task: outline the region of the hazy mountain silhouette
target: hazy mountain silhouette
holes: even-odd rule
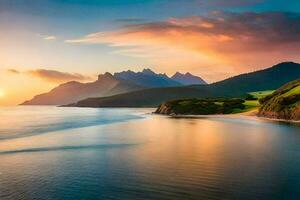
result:
[[[34,98],[28,101],[26,101],[21,105],[57,105],[66,104],[83,99],[91,97],[98,97],[110,95],[118,94],[135,90],[142,89],[143,87],[130,83],[116,79],[111,73],[106,73],[98,76],[98,80],[94,82],[86,83],[82,83],[74,81],[68,82],[60,85],[49,92],[35,96]]]
[[[25,101],[22,105],[58,105],[67,104],[75,102],[91,97],[101,97],[114,95],[149,88],[161,87],[182,86],[182,84],[170,78],[165,74],[158,74],[149,69],[145,69],[141,72],[125,71],[113,74],[107,73],[98,76],[98,80],[94,82],[86,83],[82,83],[74,81],[68,82],[60,85],[50,91],[50,92],[38,95],[29,101]]]

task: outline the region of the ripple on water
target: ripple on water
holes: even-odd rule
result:
[[[87,200],[102,199],[128,200],[137,199],[163,200],[167,199],[174,200],[190,199],[194,200],[223,199],[297,199],[300,195],[299,189],[300,185],[300,141],[299,128],[282,124],[274,124],[261,121],[253,123],[247,123],[242,120],[227,120],[210,118],[200,119],[175,119],[159,116],[153,116],[140,120],[133,120],[99,126],[82,127],[77,129],[67,129],[40,135],[29,137],[0,141],[0,200],[13,200],[44,199],[48,200],[81,199]],[[140,111],[124,110],[117,115],[134,115]],[[110,109],[104,111],[98,110],[97,116],[101,116],[105,113],[109,114]],[[57,110],[49,115],[59,115]],[[73,114],[77,116],[81,114],[72,110]],[[114,113],[106,116],[114,117]]]

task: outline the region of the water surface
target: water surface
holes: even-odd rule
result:
[[[236,119],[219,117],[196,119],[176,119],[167,117],[145,114],[153,111],[149,109],[100,109],[78,108],[34,107],[0,108],[0,200],[25,200],[29,199],[48,200],[82,199],[86,200],[103,199],[154,199],[196,199],[299,199],[300,193],[300,127],[292,125],[267,122],[262,120]]]

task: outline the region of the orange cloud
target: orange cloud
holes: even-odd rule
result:
[[[8,69],[6,70],[8,73],[15,74],[20,74],[20,71],[19,71],[15,69]]]
[[[38,69],[36,70],[31,70],[26,73],[28,73],[33,76],[40,78],[46,81],[56,83],[60,83],[70,81],[86,81],[91,80],[91,77],[85,76],[81,74],[76,73],[72,73],[62,72],[54,70]]]
[[[201,74],[206,73],[208,69],[211,73],[231,75],[268,66],[277,62],[288,60],[299,61],[300,39],[300,15],[293,13],[270,12],[264,13],[256,13],[252,12],[244,13],[238,13],[218,12],[216,11],[208,15],[179,18],[172,18],[167,21],[129,25],[119,30],[108,32],[99,32],[90,34],[80,38],[66,41],[67,43],[88,44],[105,44],[120,48],[117,53],[134,56],[143,56],[155,61],[159,64],[164,64],[176,67],[184,65],[194,69],[198,67]],[[212,79],[219,79],[225,77],[217,77]]]

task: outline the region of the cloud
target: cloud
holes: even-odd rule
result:
[[[93,80],[93,77],[87,76],[77,73],[72,73],[57,71],[58,70],[39,69],[33,70],[21,71],[14,69],[11,68],[6,70],[7,73],[18,75],[29,75],[40,78],[46,81],[51,82],[58,83],[70,81],[88,81]]]
[[[40,34],[39,33],[35,35],[38,35],[36,36],[44,40],[51,41],[55,40],[58,38],[54,35],[50,35]]]
[[[220,74],[227,72],[238,73],[245,70],[246,66],[256,66],[261,67],[285,60],[292,60],[299,59],[300,45],[300,14],[295,13],[273,12],[258,13],[254,12],[249,12],[239,13],[215,11],[207,15],[203,15],[178,18],[171,18],[165,21],[128,25],[118,30],[107,32],[98,32],[89,34],[84,37],[65,41],[68,43],[79,44],[104,44],[119,48],[116,53],[122,53],[126,55],[139,56],[145,56],[152,60],[156,60],[163,64],[176,65],[189,65],[193,67],[202,67],[202,71],[209,70],[217,70]]]
[[[81,74],[77,73],[72,73],[62,72],[54,70],[40,69],[36,69],[38,70],[33,70],[27,71],[27,73],[35,77],[37,77],[49,82],[60,83],[70,81],[86,81],[91,80],[91,77],[85,76]]]
[[[15,74],[20,74],[21,72],[15,69],[8,69],[6,70],[8,73]]]
[[[104,43],[114,46],[140,46],[149,45],[154,41],[164,42],[169,40],[174,41],[175,38],[180,38],[185,41],[178,41],[180,46],[194,46],[197,48],[204,45],[198,41],[201,41],[210,46],[215,47],[220,43],[229,41],[236,45],[241,42],[251,49],[260,49],[260,44],[269,44],[263,47],[273,47],[279,45],[298,42],[300,41],[300,14],[274,12],[264,13],[234,13],[214,12],[208,16],[196,16],[181,18],[172,18],[166,21],[160,22],[131,25],[127,26],[123,29],[110,32],[99,32],[90,34],[78,39],[65,41],[71,43],[99,44]],[[196,39],[194,41],[186,40],[192,38]],[[195,45],[188,44],[189,42],[196,43]]]
[[[58,38],[56,36],[50,35],[51,36],[46,36],[42,38],[45,40],[56,40]]]

